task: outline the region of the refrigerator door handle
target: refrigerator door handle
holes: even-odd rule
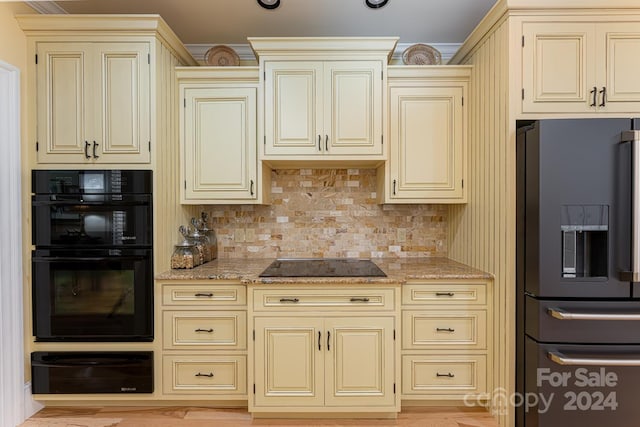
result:
[[[547,313],[555,319],[564,320],[577,320],[618,321],[640,321],[640,313],[608,313],[586,312],[570,312],[560,308],[553,308],[551,307],[547,309]]]
[[[621,355],[619,358],[613,357],[572,357],[556,351],[549,351],[546,356],[552,361],[557,364],[565,366],[573,366],[577,365],[588,366],[640,366],[640,355],[638,355],[633,358],[627,358]]]
[[[636,282],[640,282],[640,183],[640,154],[640,131],[634,130],[622,132],[621,137],[621,142],[631,142],[632,170],[632,222],[631,226],[632,230],[631,265],[631,272],[623,272],[621,279]]]

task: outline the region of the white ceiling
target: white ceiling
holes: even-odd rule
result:
[[[461,43],[497,0],[390,0],[385,7],[378,9],[369,9],[363,0],[281,0],[281,6],[274,10],[267,10],[260,7],[255,0],[60,0],[56,4],[70,14],[103,13],[149,13],[160,14],[185,44],[247,44],[246,37],[277,36],[399,36],[401,44],[418,42],[432,44]]]

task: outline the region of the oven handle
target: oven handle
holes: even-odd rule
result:
[[[640,182],[640,131],[634,130],[622,132],[621,139],[621,143],[631,142],[632,172],[631,182],[632,188],[632,225],[631,223],[632,230],[631,265],[631,271],[621,273],[621,279],[636,282],[640,282],[640,185],[636,184]]]
[[[640,320],[640,313],[608,313],[586,312],[570,312],[560,308],[548,308],[547,313],[555,319],[564,320],[592,320],[629,321],[636,321]]]
[[[107,360],[103,362],[99,362],[94,360],[80,360],[73,362],[64,359],[61,361],[32,361],[30,365],[38,367],[116,367],[138,365],[148,362],[144,360],[129,359],[111,360]]]
[[[117,206],[115,207],[124,206],[146,206],[150,205],[150,200],[132,200],[134,201],[123,200],[90,201],[86,201],[81,199],[76,199],[74,200],[54,200],[56,201],[48,200],[49,201],[36,200],[32,201],[32,206],[75,206],[79,205],[88,206],[102,206],[106,207]]]
[[[127,255],[123,256],[97,257],[85,257],[81,256],[75,257],[58,257],[54,256],[48,257],[33,257],[31,261],[60,262],[65,262],[94,261],[98,262],[105,261],[133,261],[144,260],[148,259],[148,256],[141,255],[137,256],[132,256]]]
[[[599,357],[572,357],[556,351],[551,351],[546,354],[550,360],[557,364],[565,366],[585,365],[588,366],[640,366],[640,357],[632,359]]]

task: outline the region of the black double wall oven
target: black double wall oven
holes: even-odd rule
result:
[[[153,340],[153,329],[152,172],[147,170],[33,170],[32,175],[32,242],[35,247],[32,253],[32,281],[33,333],[37,342],[147,342]],[[152,352],[134,352],[103,353],[99,358],[87,354],[37,352],[32,354],[32,361],[34,393],[117,392],[149,392],[152,375]],[[64,384],[73,384],[72,378],[89,375],[101,366],[100,378],[111,378],[104,387],[83,391],[75,385],[65,389]],[[149,372],[146,386],[127,387],[132,364],[137,366],[143,358]]]

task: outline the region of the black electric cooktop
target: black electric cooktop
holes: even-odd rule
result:
[[[386,274],[374,263],[370,260],[364,259],[278,259],[269,265],[258,277],[386,277]]]

